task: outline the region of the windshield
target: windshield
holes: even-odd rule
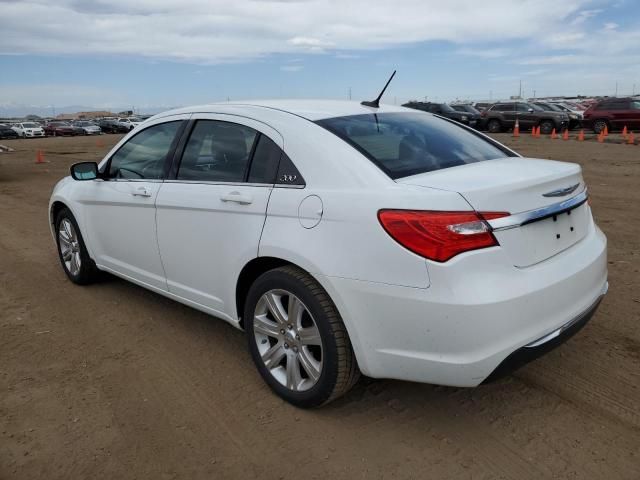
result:
[[[21,125],[23,125],[23,128],[39,128],[39,125],[38,125],[34,123],[25,123]]]
[[[315,122],[348,143],[368,158],[388,175],[394,179],[466,164],[511,156],[511,153],[477,134],[452,122],[425,113],[415,112],[393,112],[395,113],[366,114],[325,119]]]

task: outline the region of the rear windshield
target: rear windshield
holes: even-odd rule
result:
[[[393,179],[399,178],[466,164],[511,156],[514,155],[469,130],[449,121],[421,112],[392,112],[394,113],[366,114],[325,119],[316,122],[351,145],[367,157]]]

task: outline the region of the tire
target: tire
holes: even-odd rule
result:
[[[95,282],[99,277],[99,271],[94,262],[90,257],[76,221],[69,209],[63,208],[57,215],[55,221],[55,232],[58,255],[62,266],[68,278],[74,283],[80,285],[86,285]],[[65,257],[65,250],[67,250],[65,243],[71,251],[68,253],[69,257]]]
[[[555,128],[555,124],[553,121],[549,120],[544,120],[540,122],[539,127],[540,125],[541,134],[551,134],[554,128]]]
[[[487,124],[487,128],[490,133],[500,133],[502,130],[502,125],[500,121],[495,119],[491,119]]]
[[[245,326],[250,353],[261,376],[274,392],[286,401],[298,407],[309,408],[326,404],[345,394],[357,381],[360,375],[355,356],[344,324],[334,304],[326,292],[309,274],[294,266],[285,266],[264,273],[251,286],[245,304]],[[297,320],[289,322],[289,311],[296,307]],[[274,312],[280,310],[279,319]]]
[[[600,134],[603,129],[604,131],[605,125],[610,132],[611,128],[606,120],[602,119],[599,119],[594,121],[593,126],[593,130],[595,134]]]

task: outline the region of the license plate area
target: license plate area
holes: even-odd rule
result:
[[[586,203],[575,208],[516,228],[494,233],[496,237],[511,259],[516,267],[525,267],[538,263],[569,248],[586,236],[589,223],[589,211]]]

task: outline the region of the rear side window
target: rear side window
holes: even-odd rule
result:
[[[243,182],[253,145],[257,137],[258,132],[249,127],[234,123],[210,120],[198,120],[187,143],[178,171],[177,179],[219,182]]]
[[[510,156],[510,153],[478,135],[452,122],[426,114],[409,112],[395,112],[393,113],[367,114],[325,119],[316,122],[348,143],[368,158],[392,178],[395,179],[456,166]]]
[[[251,164],[248,180],[249,183],[262,183],[271,184],[275,183],[278,166],[281,157],[282,151],[270,138],[264,135],[260,135]]]
[[[599,104],[596,108],[596,110],[623,110],[628,109],[628,103],[626,102],[606,102]]]

